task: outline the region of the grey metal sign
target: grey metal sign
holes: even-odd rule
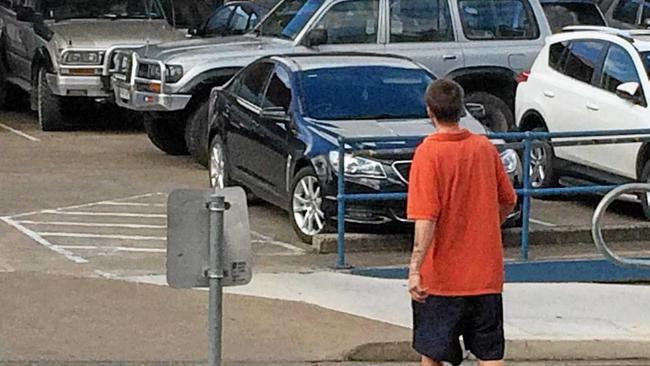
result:
[[[223,189],[209,190],[182,189],[172,192],[168,197],[167,226],[167,282],[171,287],[180,288],[209,287],[208,275],[210,252],[210,203],[218,196],[225,197],[225,208],[223,222],[223,243],[220,249],[223,272],[223,276],[220,280],[222,286],[235,286],[248,284],[252,277],[250,231],[246,195],[243,189],[235,186]]]

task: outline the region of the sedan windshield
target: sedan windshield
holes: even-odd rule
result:
[[[46,19],[53,19],[57,20],[83,18],[106,18],[110,19],[127,18],[134,18],[157,19],[164,18],[164,13],[161,5],[158,0],[45,0],[42,5],[42,10],[41,12]]]
[[[578,2],[574,3],[568,2],[559,2],[557,3],[545,3],[542,5],[549,24],[553,33],[561,32],[564,27],[578,25],[606,26],[605,20],[595,4],[591,3]]]
[[[322,4],[325,0],[286,0],[277,8],[256,28],[256,32],[261,35],[280,38],[289,39],[293,40]]]
[[[426,118],[426,109],[424,99],[426,89],[433,79],[431,75],[422,69],[410,69],[380,66],[358,66],[352,67],[328,68],[309,70],[302,73],[303,106],[308,117],[321,120],[389,119]]]

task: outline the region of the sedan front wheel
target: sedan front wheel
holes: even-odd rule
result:
[[[322,189],[312,167],[305,167],[299,171],[293,180],[291,188],[290,205],[290,220],[295,232],[303,242],[310,244],[314,236],[325,231],[327,225],[326,216],[322,208],[323,200]]]

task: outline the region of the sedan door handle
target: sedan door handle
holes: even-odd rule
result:
[[[457,60],[457,55],[443,55],[443,59],[444,61],[448,61]]]
[[[552,98],[556,97],[555,96],[555,94],[553,92],[549,91],[544,91],[543,94],[545,97]]]
[[[592,104],[587,104],[586,107],[589,110],[594,111],[598,111],[600,110],[599,106]]]

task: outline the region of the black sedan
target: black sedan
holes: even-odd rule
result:
[[[212,186],[241,185],[252,194],[288,211],[293,228],[303,241],[310,242],[313,236],[326,230],[335,222],[338,162],[338,137],[376,137],[425,136],[435,131],[425,112],[424,93],[435,76],[411,60],[395,56],[361,54],[275,55],[260,59],[242,70],[224,86],[213,90],[210,101],[210,179]],[[375,151],[370,155],[345,155],[344,162],[346,193],[403,192],[407,189],[410,162],[414,147],[410,145],[398,150]],[[346,210],[346,221],[362,224],[380,224],[405,220],[403,201],[381,202],[349,203]],[[519,159],[514,151],[506,150],[501,155],[509,174],[514,175],[520,172]],[[464,127],[476,133],[485,133],[485,128],[469,114],[460,121]]]

